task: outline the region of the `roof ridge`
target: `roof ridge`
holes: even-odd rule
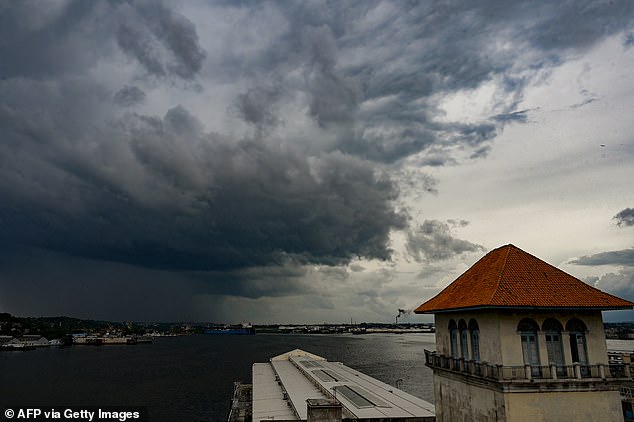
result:
[[[433,313],[460,309],[495,308],[532,308],[599,309],[603,310],[618,309],[632,309],[634,303],[603,291],[598,288],[533,255],[510,243],[490,251],[438,294],[418,307],[415,313]]]
[[[493,298],[496,297],[497,291],[499,290],[501,282],[502,276],[506,267],[506,266],[511,249],[512,244],[509,244],[504,246],[501,248],[507,247],[507,253],[504,259],[504,261],[501,267],[501,269],[497,279],[496,287],[488,301],[489,303],[493,303]]]

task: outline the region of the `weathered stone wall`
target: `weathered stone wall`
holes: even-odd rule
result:
[[[457,377],[434,375],[436,422],[496,421],[501,422],[568,422],[573,421],[596,422],[623,421],[619,391],[605,391],[527,392],[502,393],[479,385],[467,383]]]
[[[338,422],[342,420],[342,407],[341,403],[334,401],[322,399],[307,399],[307,422]]]
[[[502,393],[498,392],[475,385],[471,385],[449,377],[434,376],[436,422],[484,422],[505,421],[505,401]]]
[[[568,422],[575,421],[594,422],[623,421],[619,393],[615,391],[591,391],[589,392],[559,392],[537,393],[524,393],[506,394],[507,422]]]

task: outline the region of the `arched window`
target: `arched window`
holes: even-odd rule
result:
[[[537,331],[539,330],[539,326],[532,319],[522,319],[518,325],[518,331],[520,335],[524,363],[531,366],[532,376],[539,376],[540,372],[540,367],[539,350],[537,340]]]
[[[480,362],[479,337],[479,327],[475,319],[471,319],[469,322],[468,327],[470,335],[471,345],[471,355],[473,361]]]
[[[577,362],[587,366],[588,362],[586,340],[585,334],[587,331],[586,325],[579,318],[572,318],[566,325],[566,329],[569,333],[570,339],[571,357],[573,362]]]
[[[457,326],[454,320],[452,319],[449,323],[450,343],[451,355],[454,359],[458,357],[457,336]]]
[[[466,360],[470,359],[469,358],[468,339],[468,334],[467,325],[465,321],[461,319],[458,324],[458,328],[460,333],[460,343],[461,357]]]
[[[557,365],[557,370],[559,374],[563,373],[564,359],[562,337],[562,326],[560,322],[552,318],[548,318],[542,325],[542,331],[544,331],[548,357],[548,363]]]

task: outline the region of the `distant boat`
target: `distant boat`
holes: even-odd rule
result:
[[[23,343],[17,343],[13,344],[3,345],[0,349],[0,350],[9,351],[20,351],[35,350],[36,348],[35,346],[31,345],[27,345]]]
[[[209,335],[220,334],[245,335],[255,335],[255,328],[250,324],[240,324],[238,325],[229,325],[209,327],[209,326],[203,330],[203,334]]]
[[[50,346],[60,347],[64,345],[61,339],[51,339],[53,340],[49,340],[48,342]]]
[[[137,344],[137,336],[124,336],[107,334],[100,336],[91,335],[85,336],[73,336],[73,344],[76,345],[132,345]]]

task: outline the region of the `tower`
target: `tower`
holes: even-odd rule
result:
[[[622,420],[621,405],[618,391],[620,383],[629,378],[629,366],[609,365],[601,312],[606,310],[631,309],[634,303],[603,292],[512,245],[507,245],[491,251],[436,296],[419,306],[415,313],[434,313],[436,328],[436,352],[425,351],[426,363],[433,371],[437,421],[612,421]]]

